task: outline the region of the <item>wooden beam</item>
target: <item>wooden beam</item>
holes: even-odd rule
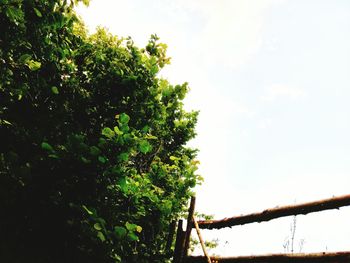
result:
[[[341,207],[350,205],[350,195],[344,195],[346,196],[335,197],[328,199],[321,200],[302,204],[278,207],[267,209],[259,213],[254,213],[246,215],[237,216],[229,218],[225,218],[220,220],[206,220],[198,221],[199,227],[203,229],[218,229],[226,227],[231,227],[237,225],[242,225],[256,222],[260,222],[267,221],[281,217],[289,216],[293,215],[306,214],[325,210],[334,209]]]
[[[325,262],[330,263],[346,263],[350,262],[350,252],[341,252],[327,253],[323,253],[301,254],[275,254],[256,256],[251,256],[229,257],[211,257],[212,262],[219,263],[223,262],[228,263],[290,263],[321,263]],[[185,263],[206,263],[207,261],[206,257],[200,256],[188,256],[184,262]]]

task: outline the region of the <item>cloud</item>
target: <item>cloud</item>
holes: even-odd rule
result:
[[[288,84],[274,84],[267,88],[267,93],[259,98],[263,101],[268,101],[266,102],[274,101],[279,98],[287,98],[294,101],[295,100],[299,100],[304,99],[307,95],[306,91],[298,87],[295,87]]]
[[[199,41],[198,46],[200,49],[201,57],[206,59],[205,63],[219,63],[227,67],[234,69],[245,64],[259,51],[262,43],[262,29],[266,16],[266,12],[270,6],[277,2],[272,0],[233,1],[231,0],[222,0],[220,1],[193,1],[191,7],[200,12],[204,18],[204,26],[198,37]]]
[[[266,12],[273,4],[281,2],[277,0],[252,0],[248,1],[228,0],[213,1],[207,0],[195,0],[191,1],[179,0],[156,0],[145,3],[141,1],[92,0],[88,9],[79,5],[78,11],[92,32],[96,26],[101,25],[108,27],[111,32],[120,36],[132,36],[138,45],[144,45],[151,34],[157,33],[169,47],[169,54],[183,66],[187,65],[191,67],[200,64],[202,69],[218,63],[228,68],[235,69],[245,64],[259,51],[262,44],[262,29],[266,16]]]
[[[262,119],[258,121],[258,125],[257,125],[259,129],[266,129],[270,127],[271,127],[272,123],[272,119],[270,118],[264,118],[266,119]]]

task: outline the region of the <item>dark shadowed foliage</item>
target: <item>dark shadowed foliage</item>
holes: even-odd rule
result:
[[[197,163],[195,159],[196,151],[184,145],[195,136],[194,129],[198,112],[184,112],[182,101],[188,90],[187,84],[172,85],[165,80],[158,78],[157,74],[169,61],[166,55],[166,45],[159,43],[157,36],[152,36],[147,46],[143,49],[136,47],[131,39],[118,38],[101,29],[91,36],[87,35],[82,22],[76,17],[73,7],[79,1],[0,0],[0,169],[0,261],[13,263],[32,262],[41,263],[54,262],[166,262],[172,251],[165,248],[172,223],[183,211],[191,194],[191,190],[201,179],[196,173]]]

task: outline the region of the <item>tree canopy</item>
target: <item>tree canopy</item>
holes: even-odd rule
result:
[[[74,6],[78,1],[56,0],[0,0],[0,139],[0,201],[1,221],[0,261],[8,262],[164,262],[171,257],[171,249],[167,245],[172,223],[181,216],[191,194],[191,189],[202,180],[197,174],[196,150],[187,147],[186,143],[195,136],[195,127],[198,112],[185,112],[182,101],[188,91],[188,84],[174,85],[156,75],[170,60],[166,55],[166,44],[159,43],[157,35],[153,35],[145,48],[136,47],[131,38],[119,38],[100,28],[94,35],[88,35],[81,20],[75,15]]]

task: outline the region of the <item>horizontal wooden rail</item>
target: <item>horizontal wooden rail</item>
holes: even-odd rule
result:
[[[303,262],[312,263],[320,263],[324,262],[331,263],[341,263],[350,262],[350,252],[336,252],[332,253],[323,253],[301,254],[274,254],[259,256],[250,256],[228,257],[211,257],[212,262],[219,263],[223,262],[228,263],[282,263],[286,262],[291,263],[305,263]],[[185,259],[184,263],[206,263],[207,261],[206,257],[200,256],[190,256]]]
[[[231,227],[237,225],[249,224],[250,223],[267,221],[281,217],[289,216],[293,215],[306,214],[325,210],[334,209],[341,207],[350,205],[350,195],[341,196],[302,204],[279,207],[263,210],[265,211],[258,213],[254,213],[246,215],[237,216],[229,218],[225,218],[221,220],[207,220],[197,221],[199,228],[204,229],[218,229],[226,227]]]

